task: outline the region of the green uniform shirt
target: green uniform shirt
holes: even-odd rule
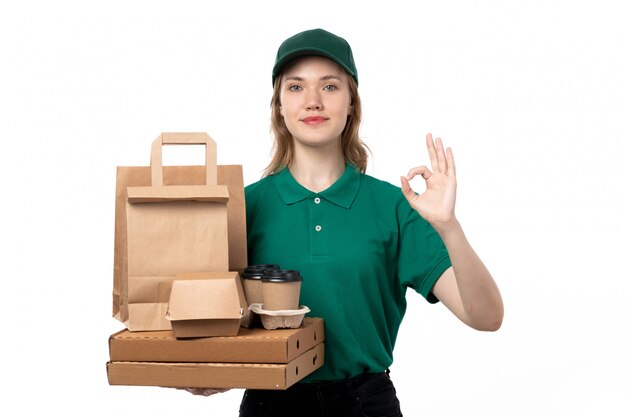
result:
[[[300,302],[312,309],[308,316],[324,318],[325,324],[325,365],[306,378],[304,382],[341,379],[365,372],[382,372],[391,365],[393,348],[406,307],[406,287],[414,288],[430,302],[437,302],[431,291],[436,280],[451,265],[446,248],[436,231],[411,208],[398,187],[359,172],[348,164],[344,173],[331,187],[319,193],[313,192],[298,184],[287,168],[246,187],[247,226],[249,264],[279,264],[281,268],[299,270],[303,277]]]

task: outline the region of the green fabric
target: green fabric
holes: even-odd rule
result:
[[[354,59],[350,45],[346,40],[329,32],[322,29],[314,29],[301,32],[285,40],[278,49],[274,67],[272,71],[272,85],[274,85],[275,80],[278,75],[287,64],[294,59],[299,57],[311,55],[323,56],[332,60],[342,67],[346,72],[352,76],[358,86],[358,75]]]
[[[310,307],[310,317],[322,317],[325,322],[325,365],[307,378],[303,382],[340,379],[366,372],[382,372],[391,365],[393,348],[406,307],[406,287],[413,288],[432,303],[439,301],[430,293],[434,283],[451,264],[445,246],[434,229],[411,208],[398,187],[361,173],[348,164],[343,175],[328,189],[320,193],[311,192],[295,181],[287,168],[246,187],[246,196],[249,264],[279,264],[282,269],[298,269],[302,275],[301,304]]]

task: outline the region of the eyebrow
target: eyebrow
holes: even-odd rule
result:
[[[320,78],[321,81],[334,80],[336,80],[340,82],[342,81],[340,77],[330,74],[332,75],[326,75]],[[296,81],[300,81],[298,82],[304,81],[304,78],[297,76],[293,75],[295,76],[290,76],[285,78],[285,81],[289,81],[291,80]]]

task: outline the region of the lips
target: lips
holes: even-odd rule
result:
[[[315,124],[319,124],[324,122],[328,119],[320,116],[310,116],[303,119],[301,120],[306,124],[311,124],[311,125]]]

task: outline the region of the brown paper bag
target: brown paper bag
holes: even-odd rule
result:
[[[124,323],[130,331],[171,329],[170,322],[165,318],[172,282],[178,272],[242,271],[247,264],[245,208],[242,169],[240,165],[216,166],[215,142],[205,133],[163,133],[152,143],[151,167],[117,167],[114,263],[113,316]],[[206,148],[206,166],[162,166],[162,146],[168,144],[203,144]]]

